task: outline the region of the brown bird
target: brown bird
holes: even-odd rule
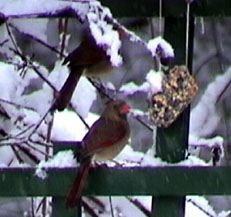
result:
[[[91,165],[92,160],[110,160],[117,156],[124,147],[128,142],[129,137],[130,133],[130,128],[127,119],[127,114],[130,110],[131,107],[121,100],[115,100],[108,103],[104,111],[101,116],[92,126],[81,142],[81,146],[80,150],[77,154],[78,159],[80,162],[80,166],[77,175],[70,191],[67,197],[66,204],[66,208],[72,208],[79,204],[80,198],[88,175],[89,169]]]
[[[106,53],[103,47],[96,44],[96,42],[94,38],[89,31],[85,31],[83,39],[79,46],[66,57],[63,64],[68,64],[69,70],[70,68],[70,73],[67,79],[59,92],[58,96],[52,107],[52,110],[58,109],[60,111],[64,110],[70,101],[76,86],[82,74],[85,73],[89,76],[96,76],[100,74],[105,74],[113,70],[113,68],[110,61],[110,57]]]

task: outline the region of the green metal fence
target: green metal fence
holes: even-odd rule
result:
[[[231,195],[231,168],[227,167],[189,167],[179,166],[167,167],[127,168],[92,168],[88,180],[89,180],[84,195],[99,195],[103,196],[110,195],[114,196],[123,195],[149,195],[153,196],[152,209],[152,217],[184,217],[185,195]],[[76,210],[70,212],[64,208],[64,200],[70,186],[76,174],[76,169],[48,169],[48,178],[43,180],[35,176],[35,169],[31,168],[2,168],[0,171],[0,197],[53,196],[53,216],[57,217],[62,216],[79,216],[82,214]],[[164,38],[174,47],[176,59],[173,64],[185,64],[186,14],[186,4],[184,0],[163,0],[163,15],[165,18]],[[189,114],[189,109],[186,109],[177,121],[167,129],[158,129],[157,134],[157,155],[168,162],[177,162],[184,159],[187,148],[188,140]],[[131,0],[113,0],[101,0],[102,4],[110,8],[114,16],[119,17],[147,17],[158,16],[159,12],[159,0]],[[191,9],[189,31],[189,58],[188,60],[190,72],[192,68],[194,21],[195,16],[231,16],[231,0],[195,0],[191,5]],[[120,181],[120,185],[116,185],[118,178]],[[59,149],[58,144],[55,145]]]

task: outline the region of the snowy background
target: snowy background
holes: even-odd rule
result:
[[[57,93],[68,75],[68,67],[62,64],[64,56],[77,47],[87,22],[98,44],[106,45],[108,54],[112,63],[116,67],[112,74],[103,79],[101,83],[96,82],[108,95],[125,99],[133,108],[129,121],[132,129],[131,142],[115,160],[129,165],[154,166],[167,165],[159,159],[153,157],[153,131],[156,127],[149,124],[147,111],[148,107],[147,100],[149,95],[161,90],[162,73],[152,59],[158,59],[157,47],[162,49],[168,57],[174,58],[174,48],[161,37],[158,29],[159,23],[157,19],[150,20],[142,19],[126,19],[114,20],[108,8],[101,11],[102,7],[96,2],[92,4],[87,4],[51,1],[31,1],[0,1],[0,12],[12,18],[0,24],[0,119],[0,163],[1,167],[30,166],[38,165],[37,175],[43,178],[47,175],[40,168],[48,166],[58,166],[63,167],[76,165],[72,152],[60,153],[53,160],[52,141],[59,140],[81,140],[87,130],[86,124],[90,126],[99,116],[107,99],[102,97],[86,77],[82,77],[71,101],[69,108],[62,112],[56,112],[53,116],[47,113]],[[212,165],[213,150],[217,149],[219,153],[218,165],[230,165],[231,152],[230,145],[230,101],[228,97],[230,92],[231,70],[230,66],[231,58],[230,54],[231,42],[229,34],[230,19],[201,19],[197,18],[196,23],[193,66],[193,73],[199,83],[199,93],[192,105],[189,141],[189,158],[180,164],[191,166],[196,165]],[[195,216],[228,216],[228,212],[222,211],[231,209],[229,197],[211,197],[206,199],[202,197],[187,197],[186,217]],[[31,206],[39,206],[40,198],[31,205],[31,199],[4,199],[0,201],[0,216],[32,216]],[[151,207],[151,197],[139,197],[133,198],[112,198],[116,216],[134,216],[134,212],[139,216],[146,216],[130,202],[137,199],[148,211]],[[45,17],[65,8],[71,8],[75,12],[79,19],[68,19],[68,26],[64,19],[53,19],[41,18],[19,19],[18,17],[33,17],[41,13]],[[120,40],[117,32],[112,29],[112,24],[104,20],[109,17],[115,24],[128,27],[124,30],[128,37]],[[107,198],[100,198],[105,205],[105,212],[103,216],[110,216],[110,206]],[[140,118],[145,122],[145,126],[136,120]],[[41,215],[41,211],[34,212],[35,217]],[[84,20],[85,24],[81,24],[80,20]],[[44,162],[49,159],[48,163]]]

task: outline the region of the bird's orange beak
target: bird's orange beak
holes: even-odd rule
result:
[[[123,114],[124,114],[128,113],[131,109],[131,105],[130,107],[128,104],[126,104],[121,108],[120,112]]]

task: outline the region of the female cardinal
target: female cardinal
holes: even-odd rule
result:
[[[76,86],[81,76],[85,72],[87,75],[96,76],[99,74],[104,74],[110,72],[113,68],[110,61],[110,57],[106,53],[102,46],[97,45],[95,40],[93,36],[91,35],[89,31],[86,31],[82,41],[78,47],[68,55],[64,61],[64,64],[68,63],[68,66],[70,70],[70,74],[62,87],[57,98],[52,107],[52,110],[58,109],[60,111],[64,110],[70,101]]]
[[[72,208],[78,204],[88,175],[89,170],[92,160],[108,160],[112,159],[120,153],[120,152],[128,142],[129,137],[130,133],[130,128],[127,119],[127,114],[130,110],[130,106],[121,100],[115,100],[108,103],[104,111],[101,116],[92,126],[81,142],[82,145],[80,150],[77,154],[80,165],[79,170],[71,189],[67,198],[66,204],[67,208]]]

